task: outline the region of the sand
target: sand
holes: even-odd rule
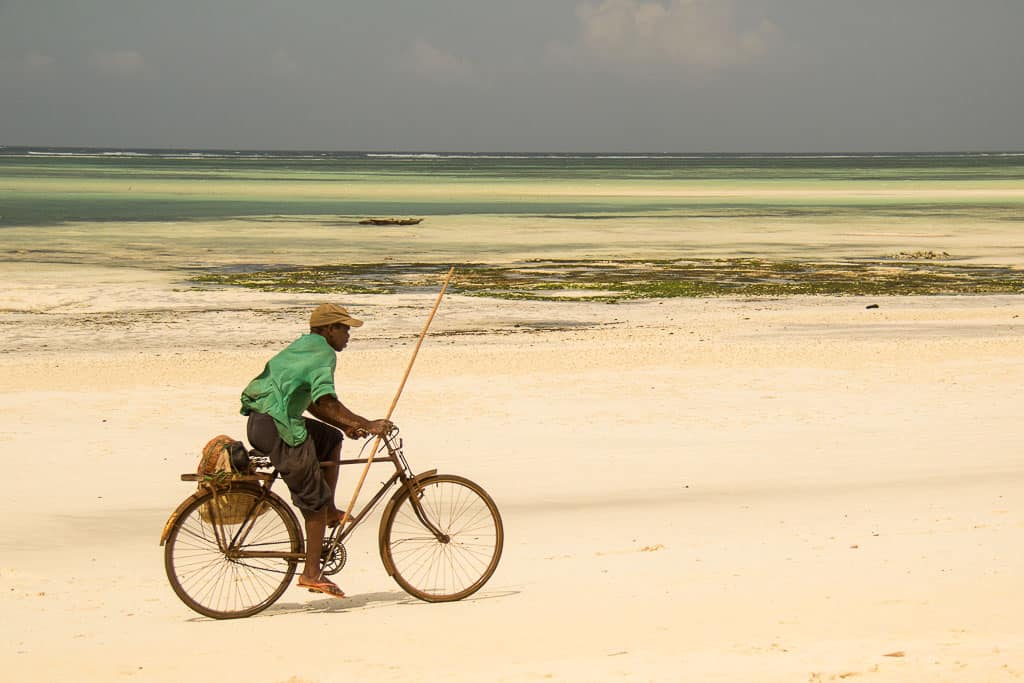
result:
[[[446,299],[396,413],[413,467],[462,474],[482,484],[499,503],[508,536],[499,570],[476,596],[454,604],[426,604],[410,598],[385,574],[376,550],[375,519],[357,534],[338,582],[351,597],[338,601],[291,588],[274,607],[250,619],[219,622],[192,613],[173,594],[164,575],[160,531],[171,510],[193,489],[178,476],[194,468],[202,444],[216,433],[244,434],[236,396],[269,356],[301,331],[306,310],[325,297],[228,290],[184,291],[171,275],[132,270],[7,264],[0,271],[0,444],[8,462],[0,514],[0,667],[6,680],[474,681],[1010,681],[1024,677],[1020,581],[1024,568],[1024,473],[1020,434],[1024,300],[1019,297],[825,298],[673,300],[618,304],[495,301],[455,296]],[[346,303],[368,321],[339,359],[338,386],[347,405],[372,418],[385,413],[431,302],[430,295],[348,297]],[[348,500],[357,471],[344,472],[339,499]]]

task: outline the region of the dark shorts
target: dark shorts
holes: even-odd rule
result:
[[[343,439],[341,431],[322,422],[309,418],[304,418],[308,434],[307,440],[297,446],[289,446],[280,438],[273,418],[265,414],[254,412],[249,415],[247,426],[247,437],[252,448],[265,453],[286,483],[292,495],[292,501],[300,510],[315,511],[333,502],[333,494],[318,463],[328,460]]]

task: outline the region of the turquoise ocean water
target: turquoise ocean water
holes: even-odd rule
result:
[[[975,262],[1024,265],[1024,153],[752,155],[419,154],[350,152],[283,152],[0,148],[0,239],[2,260],[126,265],[165,269],[252,268],[325,263],[503,261],[531,258],[612,258],[757,256],[795,258],[879,258],[903,250],[939,250]],[[363,217],[422,217],[421,225],[404,227],[360,226]]]

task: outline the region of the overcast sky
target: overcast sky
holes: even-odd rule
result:
[[[431,151],[763,152],[1024,150],[1024,0],[461,0],[0,0],[0,145]]]

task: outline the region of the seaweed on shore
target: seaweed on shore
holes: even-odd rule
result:
[[[538,259],[509,264],[460,264],[453,281],[452,291],[466,295],[507,299],[614,302],[650,298],[733,296],[1015,294],[1024,292],[1024,271],[1004,266],[961,265],[935,261],[855,259],[820,261],[733,258],[727,259],[630,259],[616,260]],[[265,291],[361,294],[412,292],[436,286],[448,268],[442,264],[385,262],[369,264],[345,264],[208,273],[192,279],[196,285],[241,286]]]

